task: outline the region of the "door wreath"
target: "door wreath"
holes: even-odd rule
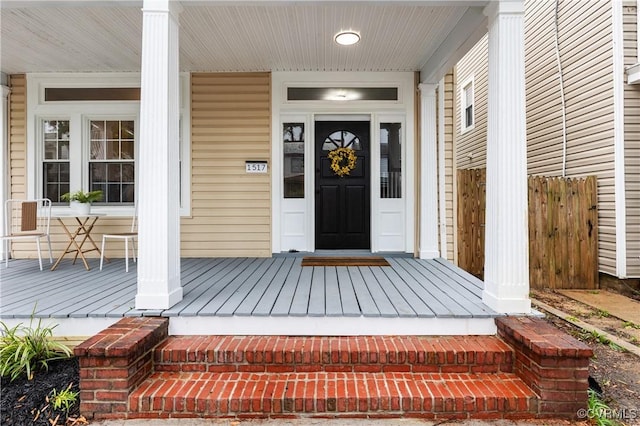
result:
[[[355,169],[356,165],[357,157],[354,150],[350,148],[341,147],[333,150],[329,152],[328,157],[331,161],[331,168],[335,174],[341,177],[345,175],[349,175],[351,171]]]

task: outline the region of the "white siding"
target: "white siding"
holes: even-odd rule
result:
[[[627,277],[640,278],[640,85],[625,85],[625,112],[624,123],[626,203],[627,249]],[[624,4],[623,11],[625,67],[638,63],[636,1],[626,0]]]
[[[487,69],[487,36],[485,35],[463,58],[455,67],[456,83],[454,87],[455,94],[454,111],[454,118],[456,133],[456,156],[455,161],[458,168],[463,169],[486,167],[487,106],[487,84],[488,78]],[[461,105],[461,93],[462,87],[469,79],[473,79],[474,85],[474,127],[462,134]]]
[[[610,1],[588,2],[559,0],[559,49],[563,72],[566,103],[567,140],[565,173],[567,177],[598,176],[599,236],[599,271],[615,275],[616,271],[614,180],[614,146],[613,133],[614,113],[613,102],[612,13]],[[555,48],[555,14],[554,1],[525,0],[525,70],[526,76],[528,173],[533,175],[560,176],[563,172],[562,116],[561,99]],[[487,46],[485,36],[456,66],[456,84],[460,85],[473,75],[475,86],[476,122],[473,131],[461,134],[460,110],[460,87],[456,87],[456,153],[457,169],[486,167],[486,88]],[[638,152],[629,154],[628,148],[627,168],[631,170],[638,161]],[[638,223],[638,217],[634,215],[628,219],[628,225]],[[637,207],[638,199],[627,201]]]

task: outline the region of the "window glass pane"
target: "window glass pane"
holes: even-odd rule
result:
[[[133,203],[135,202],[134,193],[134,185],[132,184],[123,184],[122,187],[122,202],[125,203]]]
[[[45,88],[45,101],[105,101],[128,100],[140,100],[140,88],[116,88],[110,87],[108,88]]]
[[[287,90],[287,99],[290,101],[398,101],[398,87],[363,87],[359,88],[323,87],[289,87]]]
[[[133,140],[134,136],[134,122],[132,121],[122,121],[121,124],[121,131],[120,138],[123,139],[128,139]]]
[[[105,124],[105,128],[106,138],[109,139],[113,139],[118,140],[120,137],[120,130],[119,121],[107,121]]]
[[[402,165],[401,161],[402,155],[402,132],[401,123],[380,123],[380,198],[402,198]]]
[[[104,193],[104,199],[106,203],[132,203],[134,199],[135,188],[134,143],[135,137],[134,130],[135,122],[130,120],[121,121],[111,120],[107,121],[97,120],[91,122],[92,134],[89,170],[90,188],[101,189]]]
[[[120,155],[119,142],[117,141],[108,141],[106,144],[106,159],[120,159]]]
[[[121,144],[121,159],[134,159],[134,145],[133,141],[122,141]]]
[[[61,202],[60,197],[64,193],[69,192],[69,162],[45,162],[43,165],[43,196],[52,200],[52,202],[57,203]]]
[[[104,121],[92,121],[91,124],[91,139],[94,140],[103,140],[106,138],[105,135],[105,125]]]
[[[68,159],[69,151],[69,120],[43,120],[44,145],[44,159],[50,160],[64,159]]]
[[[106,142],[98,140],[93,140],[95,141],[91,141],[90,155],[90,159],[95,160],[100,160],[105,159],[105,152]]]
[[[66,141],[60,141],[58,145],[58,159],[62,159],[67,160],[69,159],[69,142],[68,140]]]
[[[283,123],[284,183],[284,198],[304,198],[304,123]]]
[[[44,147],[44,158],[47,159],[57,159],[57,144],[55,140],[45,140]]]

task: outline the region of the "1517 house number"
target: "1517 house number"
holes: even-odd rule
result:
[[[265,173],[265,175],[268,171],[267,161],[246,161],[245,165],[246,167],[246,173]]]

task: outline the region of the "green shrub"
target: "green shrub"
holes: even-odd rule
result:
[[[43,327],[39,319],[36,328],[32,327],[33,321],[32,317],[29,327],[19,324],[12,328],[8,327],[4,322],[0,322],[1,327],[0,334],[0,377],[10,377],[11,382],[25,372],[28,379],[32,379],[35,372],[38,368],[48,369],[48,365],[50,361],[69,358],[71,354],[71,350],[63,344],[56,342],[52,339],[54,326],[50,327]]]
[[[51,393],[47,400],[55,410],[62,410],[67,416],[70,409],[77,401],[78,396],[80,392],[75,392],[71,391],[72,383],[67,388],[61,391],[58,391],[54,388]]]

